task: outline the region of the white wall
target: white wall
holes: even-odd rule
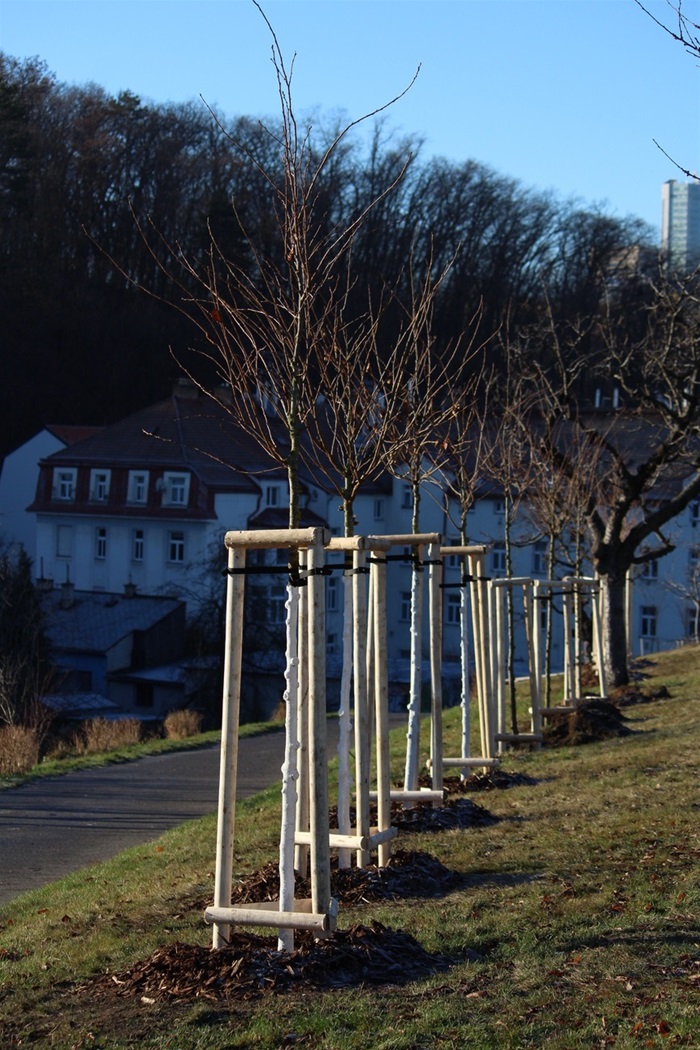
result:
[[[0,475],[0,536],[8,539],[13,544],[21,544],[35,564],[37,573],[41,574],[41,567],[37,560],[36,529],[35,515],[25,510],[34,501],[39,470],[38,465],[40,460],[67,446],[47,430],[43,430],[5,458]]]

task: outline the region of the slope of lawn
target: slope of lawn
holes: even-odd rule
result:
[[[697,1047],[700,1043],[700,799],[696,774],[700,740],[700,653],[690,648],[662,655],[644,667],[646,689],[667,687],[669,696],[622,708],[630,734],[581,745],[506,756],[503,766],[512,785],[467,796],[498,820],[472,827],[403,833],[399,848],[428,853],[461,877],[450,888],[421,884],[405,899],[361,902],[340,909],[339,930],[401,931],[436,962],[417,977],[387,952],[388,983],[377,985],[361,976],[330,988],[292,979],[275,987],[262,978],[255,994],[221,996],[213,983],[198,995],[122,994],[128,974],[160,947],[208,945],[211,935],[201,916],[212,895],[215,829],[213,817],[185,824],[152,843],[19,898],[0,910],[0,1047],[172,1048],[178,1050],[300,1047],[333,1050],[407,1050],[449,1048]],[[237,806],[235,875],[257,873],[276,857],[279,828],[278,792],[273,789]],[[459,711],[445,714],[446,753],[457,753]],[[402,732],[392,738],[397,776],[402,768]],[[333,974],[334,956],[329,953],[326,979]]]

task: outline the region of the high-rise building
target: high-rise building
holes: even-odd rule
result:
[[[677,273],[688,273],[700,265],[700,181],[690,181],[685,183],[670,179],[662,187],[661,249],[670,270]]]

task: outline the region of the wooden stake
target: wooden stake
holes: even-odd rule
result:
[[[387,623],[386,606],[386,562],[383,557],[372,559],[371,570],[373,578],[374,620],[374,688],[375,704],[377,799],[378,829],[380,833],[391,827],[390,787],[390,761],[388,715]],[[378,863],[381,868],[388,864],[391,853],[390,840],[380,842],[378,852]]]
[[[312,912],[325,914],[329,911],[331,899],[330,886],[330,870],[326,730],[327,726],[325,664],[326,640],[325,592],[324,578],[321,574],[324,563],[324,538],[318,535],[308,551],[308,572],[307,583],[309,603],[308,643],[309,665],[309,712],[311,733],[309,773],[312,897]]]
[[[224,658],[224,679],[216,850],[214,901],[215,907],[228,907],[231,901],[238,754],[244,593],[244,577],[240,571],[245,567],[245,550],[230,549],[228,555],[228,567],[226,607],[226,638]],[[212,945],[214,949],[222,948],[230,937],[228,924],[214,926]]]
[[[430,605],[429,625],[430,631],[431,714],[431,726],[430,757],[432,761],[432,789],[437,792],[442,792],[443,782],[442,760],[443,756],[443,738],[442,715],[443,700],[442,687],[442,649],[443,643],[442,620],[442,587],[443,569],[439,544],[429,544],[428,549],[429,573],[428,581]]]

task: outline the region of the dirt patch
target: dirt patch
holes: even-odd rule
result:
[[[546,746],[574,746],[616,737],[631,735],[632,731],[625,723],[625,718],[616,704],[608,700],[592,699],[579,704],[571,713],[564,713],[553,716],[544,730],[544,741]]]
[[[346,931],[337,931],[327,939],[315,941],[309,932],[296,935],[297,948],[292,952],[276,951],[276,940],[235,932],[227,948],[216,950],[179,942],[157,949],[151,956],[119,974],[101,976],[88,985],[90,993],[140,998],[144,1002],[170,1001],[180,1003],[201,999],[214,1001],[232,999],[237,1001],[257,999],[266,994],[306,989],[325,989],[357,986],[401,985],[447,969],[453,962],[445,956],[428,952],[406,932],[387,928],[375,921],[370,926],[356,925]]]

